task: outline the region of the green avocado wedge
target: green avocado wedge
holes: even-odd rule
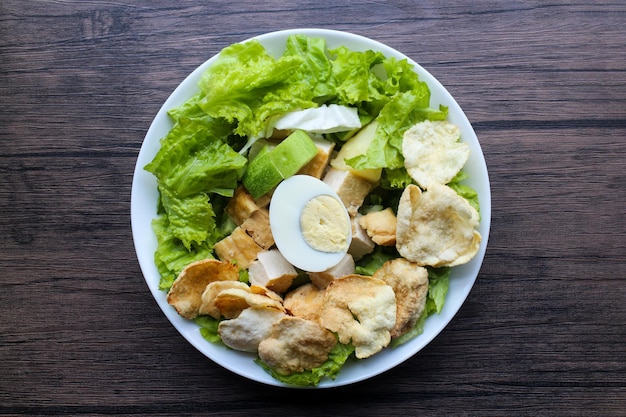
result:
[[[274,148],[270,150],[266,147],[262,148],[258,155],[250,162],[246,173],[243,180],[244,186],[250,193],[255,200],[268,192],[283,180],[295,174],[317,154],[318,150],[315,144],[306,132],[300,130],[296,130]]]

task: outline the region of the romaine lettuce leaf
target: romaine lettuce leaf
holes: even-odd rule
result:
[[[361,259],[356,262],[355,273],[368,276],[372,276],[377,270],[381,268],[384,263],[388,261],[400,257],[395,247],[390,247],[376,246],[376,249],[371,253],[366,255]]]
[[[203,315],[195,318],[194,321],[200,328],[200,332],[204,339],[210,342],[215,343],[221,343],[221,338],[218,332],[218,329],[220,321],[210,316]]]
[[[168,218],[170,233],[177,238],[182,241],[183,245],[189,250],[192,243],[201,243],[205,242],[216,228],[215,215],[207,194],[201,193],[186,197],[179,197],[166,186],[159,184],[160,200]]]
[[[199,243],[192,243],[188,249],[181,240],[174,235],[170,227],[167,215],[163,214],[152,220],[152,226],[157,238],[157,249],[154,255],[155,263],[160,274],[161,278],[159,284],[159,289],[167,291],[180,272],[189,264],[195,261],[208,258],[212,258],[212,249],[207,242]]]
[[[197,113],[199,107],[192,105],[185,108],[180,107],[171,111],[176,119],[173,127],[161,141],[159,150],[151,162],[143,168],[155,175],[158,180],[163,180],[179,169],[180,165],[195,157],[196,153],[200,152],[209,144],[215,141],[224,142],[232,131],[232,127],[223,120],[211,118],[207,116],[203,117]]]
[[[435,313],[439,314],[443,308],[448,290],[451,271],[450,267],[430,268],[428,268],[429,284],[429,288],[427,297],[426,310],[428,314]]]
[[[326,47],[326,41],[322,38],[316,38],[303,35],[292,35],[287,41],[284,56],[296,56],[302,58],[302,64],[290,79],[292,82],[299,81],[308,84],[312,92],[312,97],[315,102],[321,103],[335,96],[336,86],[336,81],[332,73],[333,65],[329,58]]]
[[[191,157],[187,158],[170,171],[169,175],[163,179],[162,183],[179,197],[185,197],[199,193],[216,193],[227,196],[232,196],[238,181],[242,176],[248,159],[234,151],[229,145],[220,141],[213,141],[208,143]]]
[[[379,100],[387,101],[388,99],[380,90],[383,82],[372,69],[378,64],[382,63],[384,59],[383,53],[371,51],[362,52],[356,51],[352,51],[342,45],[341,47],[329,51],[333,59],[333,75],[336,81],[336,94],[339,104],[346,105],[359,105],[363,102],[381,101]]]
[[[308,83],[302,82],[301,77],[293,76],[304,64],[303,58],[296,55],[283,56],[277,59],[268,54],[264,47],[256,39],[245,43],[232,45],[224,49],[213,64],[202,76],[199,85],[204,95],[198,102],[199,107],[210,116],[214,118],[222,118],[235,126],[233,133],[243,137],[260,137],[264,134],[268,120],[271,116],[318,105],[312,101],[313,93]]]
[[[468,178],[468,174],[461,170],[447,185],[451,188],[458,194],[467,200],[477,211],[480,216],[480,206],[477,191],[471,187],[465,184],[460,183],[464,180]]]

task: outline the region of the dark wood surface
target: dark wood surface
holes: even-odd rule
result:
[[[555,1],[301,1],[142,1],[134,2],[2,0],[0,12],[0,415],[196,415],[219,416],[282,415],[352,415],[609,416],[626,415],[626,5],[622,0],[585,2]],[[162,103],[187,74],[226,45],[269,31],[302,26],[347,30],[385,43],[412,57],[442,82],[461,104],[478,134],[490,172],[493,202],[492,231],[482,270],[469,298],[451,324],[427,348],[396,368],[370,380],[335,390],[286,390],[252,383],[219,367],[192,348],[168,322],[150,294],[136,261],[130,228],[130,194],[133,169],[144,135]]]

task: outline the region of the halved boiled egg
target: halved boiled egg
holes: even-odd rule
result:
[[[270,226],[277,247],[286,260],[299,269],[310,272],[321,272],[333,267],[343,259],[350,245],[352,237],[349,214],[337,194],[326,184],[315,177],[304,175],[295,175],[281,182],[274,191],[269,208]]]

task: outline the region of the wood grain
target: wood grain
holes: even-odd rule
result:
[[[0,5],[0,229],[0,415],[341,415],[626,416],[626,176],[623,163],[626,150],[626,5],[621,1],[572,2],[508,1],[306,1],[170,2],[165,0],[128,2],[4,0]],[[192,348],[167,321],[149,293],[136,260],[130,229],[130,188],[137,154],[151,121],[169,94],[194,68],[227,45],[271,30],[312,27],[346,30],[384,42],[418,61],[450,90],[473,123],[487,161],[491,180],[493,213],[489,246],[479,279],[457,317],[426,349],[396,368],[369,381],[334,390],[286,390],[258,385],[220,368]]]

